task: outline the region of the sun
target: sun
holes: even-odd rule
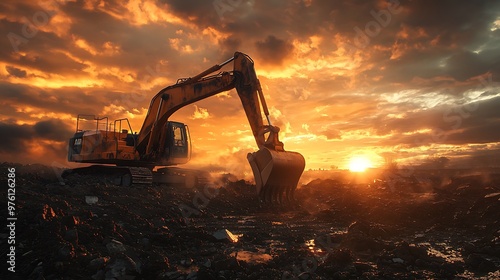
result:
[[[366,169],[371,167],[372,166],[371,162],[368,158],[361,156],[356,156],[352,158],[351,159],[349,163],[349,170],[352,172],[364,172]]]

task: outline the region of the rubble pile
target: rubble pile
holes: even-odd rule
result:
[[[333,179],[316,179],[300,187],[296,193],[297,204],[291,205],[266,205],[258,200],[253,186],[244,181],[222,180],[213,185],[192,189],[158,184],[140,187],[119,187],[93,175],[75,175],[63,180],[58,175],[60,170],[45,166],[4,163],[0,167],[4,176],[8,167],[16,167],[16,193],[17,221],[16,244],[17,256],[16,275],[20,279],[316,279],[425,279],[429,278],[450,279],[500,278],[500,176],[484,181],[479,176],[458,177],[431,189],[414,186],[411,191],[374,184],[356,184]],[[7,245],[7,235],[1,234],[0,239],[3,252]]]

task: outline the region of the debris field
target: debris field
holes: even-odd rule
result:
[[[435,175],[418,175],[426,180],[388,180],[377,179],[359,183],[350,176],[333,176],[313,180],[300,186],[295,193],[296,205],[267,205],[259,201],[253,185],[232,176],[221,176],[209,185],[190,189],[175,185],[155,184],[151,186],[118,187],[97,176],[77,175],[62,180],[51,166],[2,163],[2,174],[5,178],[8,167],[16,167],[16,272],[1,271],[0,279],[51,279],[355,279],[500,279],[500,174],[466,174],[450,173],[446,180],[437,180]],[[5,230],[0,236],[2,255],[9,249]],[[1,218],[5,221],[7,213],[3,210]]]

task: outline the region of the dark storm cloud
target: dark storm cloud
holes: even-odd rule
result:
[[[172,9],[176,13],[182,15],[186,17],[190,16],[191,17],[196,16],[196,21],[200,23],[204,23],[208,24],[216,21],[218,17],[212,1],[183,0],[157,0],[158,4],[161,5],[167,4],[169,9]],[[202,13],[203,10],[206,13]]]
[[[33,135],[33,132],[31,127],[27,125],[21,125],[11,124],[0,122],[0,134],[2,138],[2,141],[0,141],[0,152],[5,153],[17,153],[25,150],[24,141],[32,139]]]
[[[68,3],[63,9],[75,22],[70,29],[71,33],[85,40],[98,51],[101,51],[104,44],[110,42],[120,47],[122,53],[119,59],[115,56],[102,56],[98,54],[97,57],[81,49],[75,50],[79,57],[97,62],[103,66],[118,66],[144,73],[146,66],[155,67],[159,59],[172,58],[171,67],[176,67],[175,58],[169,55],[173,51],[168,43],[168,39],[174,37],[174,30],[165,27],[160,25],[147,25],[139,27],[127,24],[119,19],[115,18],[108,14],[99,10],[87,10],[82,8],[82,3],[77,2],[73,3]]]
[[[478,167],[500,167],[500,149],[485,149],[483,150],[472,151],[469,156],[462,165],[467,167],[471,166]]]
[[[462,81],[489,71],[499,72],[500,57],[490,55],[500,52],[500,44],[491,44],[491,24],[498,17],[500,4],[496,1],[489,0],[473,1],[381,1],[335,1],[319,0],[308,3],[304,1],[230,1],[236,5],[228,7],[223,17],[219,17],[213,2],[198,3],[194,1],[164,1],[175,13],[185,17],[189,17],[200,26],[211,26],[230,34],[233,42],[246,42],[241,45],[246,46],[249,41],[254,43],[260,58],[274,58],[276,53],[281,53],[272,47],[274,53],[266,54],[265,47],[279,41],[290,42],[294,39],[317,35],[325,38],[319,49],[324,53],[336,49],[335,42],[330,41],[335,34],[341,34],[349,40],[354,50],[370,53],[367,63],[384,66],[384,70],[374,67],[357,76],[368,81],[377,76],[382,76],[378,83],[397,82],[410,82],[416,77],[427,79],[438,76],[449,76]],[[374,36],[367,37],[368,43],[365,47],[354,44],[361,39],[358,30],[364,31],[378,24],[379,28]],[[420,28],[421,36],[410,33],[404,38],[397,37],[398,32],[416,32]],[[486,54],[474,53],[474,49],[487,45]],[[394,51],[399,51],[398,59],[390,59]],[[222,44],[229,49],[236,46]]]
[[[169,68],[176,69],[186,63],[177,55],[171,55],[175,52],[169,44],[169,39],[176,37],[175,30],[177,29],[158,24],[149,24],[139,27],[128,24],[98,9],[84,9],[84,1],[75,1],[59,6],[61,16],[71,19],[67,36],[60,37],[54,33],[38,30],[34,36],[27,38],[22,34],[25,23],[24,18],[29,18],[38,12],[43,10],[39,7],[31,7],[24,11],[16,9],[14,14],[18,16],[19,20],[14,22],[4,18],[0,20],[0,32],[4,34],[12,33],[23,39],[14,46],[8,36],[0,36],[0,44],[7,47],[0,48],[0,60],[19,67],[35,69],[48,73],[71,75],[77,76],[91,64],[98,64],[101,68],[110,67],[118,67],[129,70],[133,73],[137,72],[137,79],[142,80],[151,75],[151,70],[147,71],[147,67],[154,69],[160,60],[169,59]],[[116,56],[104,55],[104,45],[109,42],[118,47],[121,53],[120,58]],[[84,39],[98,54],[94,54],[77,46],[73,40]],[[123,6],[115,4],[116,14],[124,14]],[[27,55],[16,56],[16,48]],[[113,3],[106,1],[106,7],[113,7]],[[108,79],[116,80],[116,77],[104,77]],[[167,73],[152,73],[156,75],[163,75]],[[65,52],[72,54],[70,58]]]
[[[440,1],[425,0],[421,1],[404,1],[404,5],[410,10],[403,22],[414,27],[422,27],[433,37],[439,35],[440,37],[438,42],[443,45],[448,46],[453,44],[466,45],[473,44],[487,32],[491,22],[495,20],[500,7],[498,1],[492,0],[464,1],[456,1],[450,0]]]
[[[264,63],[274,65],[281,65],[284,61],[291,53],[293,50],[293,45],[290,43],[276,37],[270,34],[265,40],[256,42],[256,46],[258,54],[261,58]]]
[[[60,120],[53,119],[51,120],[41,121],[37,123],[33,127],[36,136],[45,139],[57,141],[65,141],[70,136],[73,131],[72,129]]]
[[[23,78],[27,76],[27,72],[18,68],[11,66],[6,66],[6,69],[9,74],[16,77]]]
[[[243,42],[241,39],[233,37],[228,37],[228,38],[221,40],[219,43],[224,51],[222,55],[224,57],[229,57],[233,56],[235,51],[239,51],[241,48]]]
[[[125,110],[131,111],[134,108],[139,109],[149,103],[149,98],[140,98],[134,97],[132,93],[115,92],[111,90],[74,88],[70,87],[55,89],[41,89],[36,87],[25,85],[0,82],[0,99],[5,103],[22,108],[27,106],[35,108],[39,108],[46,112],[61,113],[69,114],[75,116],[80,113],[93,114],[99,115],[105,106],[116,105],[123,106]],[[28,115],[24,115],[23,118],[28,118]]]
[[[12,122],[0,122],[0,135],[2,135],[2,141],[0,141],[0,153],[9,154],[13,154],[22,152],[26,152],[29,142],[32,144],[37,144],[39,140],[65,141],[71,137],[73,130],[60,120],[56,119],[49,119],[51,120],[41,121],[33,125],[18,125]]]
[[[489,100],[473,103],[468,107],[461,107],[457,108],[450,113],[450,117],[448,118],[453,126],[450,134],[445,141],[452,144],[477,143],[481,143],[500,142],[500,114],[500,96]]]
[[[446,63],[447,73],[454,78],[461,81],[466,80],[469,78],[486,72],[488,69],[487,61],[482,61],[481,57],[478,54],[467,51],[463,51],[456,53],[449,58]]]
[[[364,28],[365,23],[374,20],[370,13],[372,10],[377,11],[377,1],[312,1],[309,6],[303,1],[193,1],[165,0],[166,8],[184,18],[189,18],[200,27],[213,27],[224,32],[230,33],[233,38],[245,42],[242,47],[248,44],[254,44],[268,40],[269,36],[274,36],[282,40],[289,42],[296,38],[305,39],[313,35],[323,35],[329,39],[333,39],[335,33],[356,36],[354,27]],[[330,43],[321,46],[326,52],[333,47]],[[217,3],[223,3],[222,8]]]
[[[424,1],[401,1],[406,10],[403,17],[398,19],[398,26],[407,27],[414,32],[419,28],[422,34],[407,34],[407,38],[395,38],[385,42],[388,47],[392,44],[402,49],[401,56],[394,60],[389,59],[392,54],[381,52],[371,58],[386,68],[378,73],[384,76],[383,82],[410,82],[414,77],[429,78],[440,76],[450,76],[459,81],[463,81],[492,70],[497,71],[500,60],[499,56],[491,54],[500,52],[500,44],[490,44],[494,39],[493,33],[490,29],[492,24],[500,14],[500,6],[498,1]],[[370,76],[375,75],[377,71],[371,70],[366,73]],[[484,48],[485,53],[480,52]]]
[[[37,69],[46,73],[59,73],[63,72],[68,73],[77,73],[85,68],[84,64],[74,60],[58,50],[71,50],[75,47],[71,45],[69,40],[61,38],[54,34],[39,30],[34,37],[28,39],[23,37],[25,41],[11,41],[10,36],[0,36],[0,44],[5,47],[0,48],[0,59],[5,62],[23,67]],[[11,22],[1,18],[0,23],[0,33],[5,34],[11,34],[12,31],[17,36],[23,36],[21,31],[24,24],[21,22]],[[19,56],[13,55],[17,50],[27,54]]]
[[[489,100],[452,107],[450,106],[442,106],[433,108],[429,110],[409,113],[403,118],[391,118],[383,116],[373,118],[371,123],[366,127],[373,127],[381,135],[393,134],[389,139],[383,139],[383,144],[388,146],[397,145],[405,145],[409,147],[414,147],[425,146],[433,144],[444,144],[461,145],[475,143],[485,143],[500,142],[500,110],[500,96]],[[415,133],[417,130],[430,129],[430,131]]]

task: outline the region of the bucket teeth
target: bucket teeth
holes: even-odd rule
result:
[[[269,204],[282,205],[287,205],[292,203],[295,201],[294,196],[295,187],[291,186],[268,186],[262,189],[259,195],[261,201]]]

